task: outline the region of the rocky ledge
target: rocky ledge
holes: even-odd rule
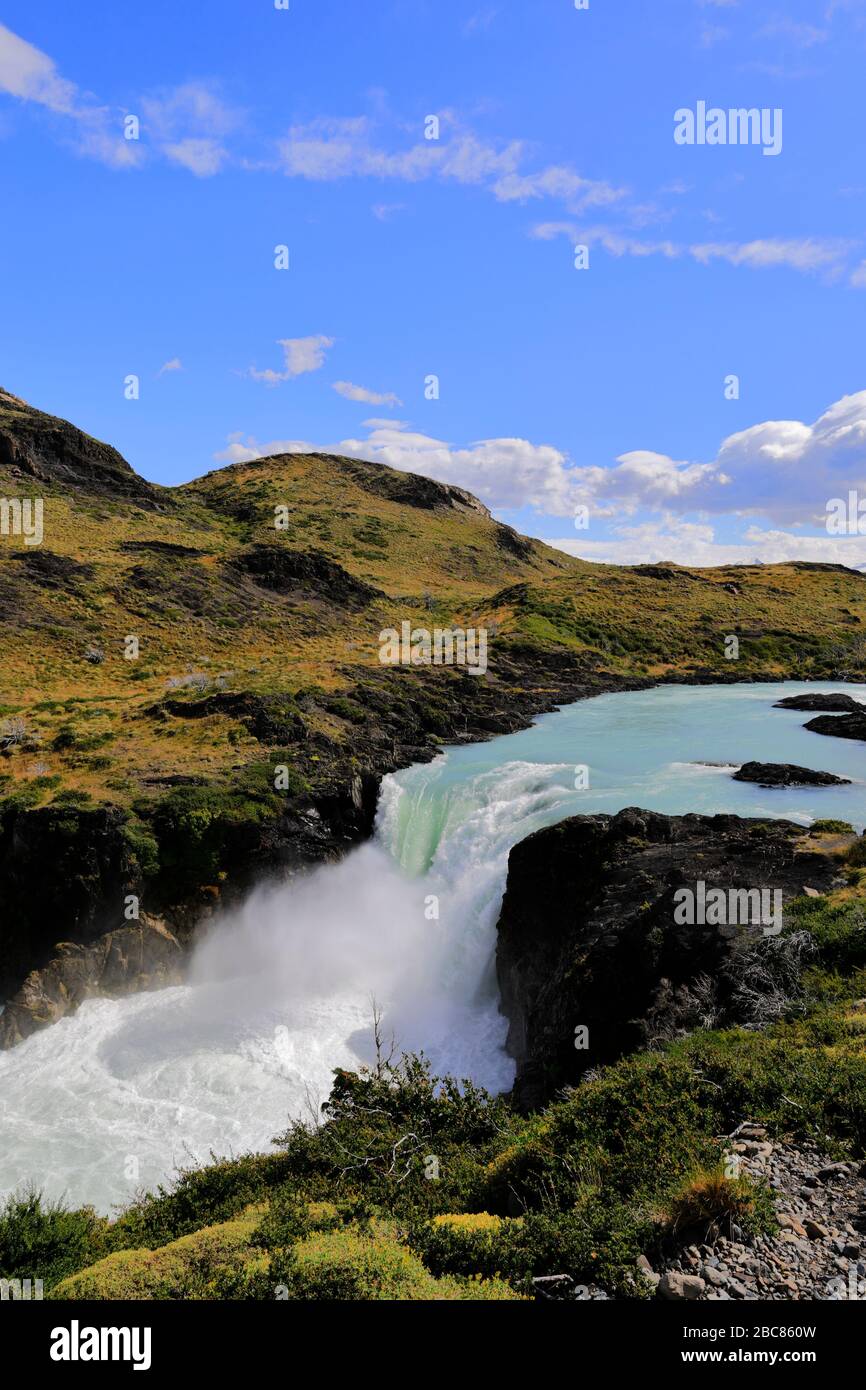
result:
[[[577,816],[531,835],[512,849],[498,929],[497,966],[502,1008],[509,1021],[508,1047],[518,1066],[514,1097],[523,1108],[535,1108],[589,1070],[656,1041],[675,1037],[698,1026],[764,1022],[778,1016],[790,977],[797,975],[795,955],[808,944],[779,935],[779,924],[764,915],[767,907],[801,895],[826,893],[839,879],[839,869],[796,824],[784,821],[764,822],[730,815],[677,817],[631,808],[614,815]],[[712,892],[722,889],[722,910],[708,910]]]
[[[182,948],[177,938],[161,920],[143,915],[141,919],[103,935],[90,945],[62,941],[56,945],[57,956],[43,969],[33,971],[0,1016],[0,1036],[4,1046],[12,1046],[32,1033],[71,1012],[87,999],[95,997],[116,997],[179,983],[182,978]]]
[[[763,787],[789,787],[812,786],[850,785],[850,779],[837,776],[826,772],[813,770],[796,765],[766,763],[751,761],[742,765],[733,775],[733,780],[755,783]]]

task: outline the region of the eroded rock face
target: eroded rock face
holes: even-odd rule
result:
[[[161,500],[159,490],[138,476],[123,457],[112,447],[89,436],[66,421],[47,415],[0,388],[0,467],[37,483],[77,488],[101,496],[127,499],[148,508],[168,505]]]
[[[585,1070],[608,1062],[653,1040],[699,1025],[702,1019],[689,1016],[695,1001],[725,1022],[739,1021],[735,958],[775,940],[761,924],[738,925],[735,911],[720,925],[698,919],[694,925],[677,923],[677,890],[704,883],[707,888],[780,891],[782,905],[807,887],[826,893],[838,871],[828,857],[803,846],[802,828],[785,821],[769,823],[728,815],[671,817],[629,807],[616,815],[577,816],[531,835],[512,849],[498,929],[497,964],[503,1011],[509,1019],[508,1048],[517,1061],[516,1099],[527,1109],[546,1102],[559,1087],[576,1082]],[[588,1029],[586,1050],[575,1046],[577,1028]]]
[[[39,1029],[75,1011],[84,1000],[95,997],[118,997],[140,991],[178,983],[182,977],[182,949],[177,939],[161,919],[142,915],[141,919],[105,934],[89,945],[68,942],[57,944],[58,955],[43,968],[32,971],[0,1016],[0,1047],[12,1046]]]
[[[386,596],[381,591],[350,574],[340,565],[321,552],[315,550],[297,551],[278,545],[259,544],[250,547],[232,559],[230,567],[233,571],[247,576],[260,586],[276,593],[326,599],[330,603],[351,609],[358,609]]]
[[[811,786],[850,785],[850,779],[837,776],[826,772],[813,770],[796,765],[765,763],[751,761],[742,765],[733,775],[733,780],[755,783],[763,787],[788,787]]]

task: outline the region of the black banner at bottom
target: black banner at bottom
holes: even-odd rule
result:
[[[232,1369],[251,1371],[269,1364],[295,1366],[298,1352],[357,1368],[362,1346],[370,1366],[381,1355],[383,1372],[402,1344],[358,1342],[357,1334],[398,1333],[403,1326],[424,1337],[423,1369],[451,1365],[457,1355],[463,1370],[474,1361],[487,1370],[523,1335],[543,1337],[545,1359],[561,1333],[573,1358],[578,1347],[581,1364],[592,1355],[612,1370],[668,1371],[677,1365],[701,1373],[703,1366],[809,1367],[823,1375],[857,1362],[863,1346],[863,1318],[845,1302],[604,1302],[493,1304],[485,1315],[477,1302],[466,1303],[453,1326],[438,1307],[427,1313],[398,1304],[154,1302],[71,1303],[0,1301],[0,1330],[5,1357],[26,1355],[29,1370],[57,1379],[98,1376],[102,1370],[143,1376],[182,1371],[223,1376]],[[449,1335],[458,1327],[462,1335],[459,1353]]]

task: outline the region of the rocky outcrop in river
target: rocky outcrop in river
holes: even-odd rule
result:
[[[805,728],[816,733],[837,737],[856,740],[866,740],[866,712],[862,708],[860,712],[841,715],[820,715],[806,723]]]
[[[863,713],[864,705],[845,693],[821,693],[815,692],[786,697],[777,702],[773,707],[779,709],[832,713]]]
[[[755,783],[763,787],[790,787],[848,785],[851,780],[825,772],[813,770],[796,765],[766,763],[751,761],[742,765],[733,775],[733,779],[737,781]]]

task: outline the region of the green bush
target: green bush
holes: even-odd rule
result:
[[[240,860],[258,847],[261,824],[281,814],[281,799],[272,791],[240,794],[236,788],[214,788],[206,786],[177,787],[154,806],[135,807],[143,819],[147,819],[159,847],[160,878],[164,891],[170,893],[192,891],[202,885],[214,882],[226,863]]]
[[[106,1247],[107,1221],[99,1217],[89,1207],[70,1211],[60,1202],[49,1202],[34,1192],[10,1196],[0,1210],[0,1279],[42,1279],[46,1290],[50,1289],[69,1273],[99,1257]]]
[[[256,1222],[255,1214],[244,1218],[200,1229],[156,1250],[141,1248],[115,1251],[90,1267],[68,1277],[55,1288],[53,1298],[69,1300],[207,1299],[220,1296],[219,1276],[227,1270],[248,1276],[259,1271],[266,1263],[266,1258],[250,1247],[249,1238]]]

